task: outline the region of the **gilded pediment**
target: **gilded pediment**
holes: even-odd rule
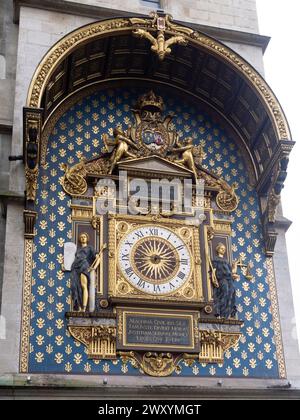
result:
[[[183,166],[167,160],[158,156],[147,157],[127,160],[125,160],[118,162],[118,169],[127,171],[128,173],[132,173],[138,175],[148,176],[152,177],[156,175],[160,177],[168,176],[179,177],[185,177],[189,178],[193,176],[193,172],[187,168],[184,168]]]
[[[217,192],[216,203],[221,210],[232,211],[236,209],[238,202],[238,198],[235,193],[237,185],[230,185],[220,177],[206,170],[202,165],[204,151],[201,143],[195,146],[193,137],[181,138],[171,125],[173,115],[163,115],[163,99],[151,91],[138,98],[137,109],[132,110],[135,121],[135,125],[128,125],[125,131],[120,125],[115,127],[111,138],[107,133],[102,136],[103,145],[100,155],[88,161],[83,159],[71,167],[64,165],[65,176],[61,179],[64,190],[71,195],[84,195],[88,188],[88,178],[116,177],[120,171],[126,171],[130,176],[146,178],[191,178],[196,185],[200,180],[204,181],[204,189]]]

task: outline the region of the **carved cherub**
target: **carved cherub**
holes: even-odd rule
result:
[[[129,151],[130,147],[138,150],[138,148],[134,142],[130,139],[127,133],[123,131],[120,127],[116,127],[113,132],[114,138],[110,139],[106,133],[103,137],[103,141],[106,149],[108,153],[112,153],[111,158],[111,166],[109,172],[110,175],[113,171],[116,165],[123,157],[127,157],[136,158],[137,155]]]
[[[161,353],[160,354],[148,352],[144,355],[144,361],[148,364],[150,369],[158,374],[171,368],[172,368],[173,363],[173,359],[170,353],[165,353],[167,354]]]

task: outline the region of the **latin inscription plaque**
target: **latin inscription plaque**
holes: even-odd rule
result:
[[[195,326],[195,313],[183,313],[173,311],[163,312],[155,311],[151,312],[141,311],[133,311],[125,309],[118,309],[118,349],[125,349],[148,350],[177,351],[192,352],[197,351],[197,340],[195,340],[194,328]]]

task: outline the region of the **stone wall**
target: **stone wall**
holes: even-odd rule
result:
[[[17,44],[18,26],[13,23],[13,3],[9,0],[2,0],[0,10],[0,125],[11,125],[13,117],[13,95],[15,83],[15,75],[17,56]]]
[[[2,134],[0,130],[0,194],[6,195],[9,183],[9,164],[8,157],[10,153],[11,141],[11,134],[4,132]],[[0,262],[0,314],[1,312],[2,283],[3,279],[4,257],[5,242],[4,241],[6,228],[5,211],[5,207],[3,202],[0,207]]]
[[[40,61],[53,44],[65,35],[75,29],[88,23],[94,21],[89,18],[53,12],[32,8],[22,7],[20,12],[17,73],[17,81],[15,93],[15,103],[12,152],[14,154],[21,154],[23,141],[22,136],[22,116],[23,108],[26,103],[27,93],[34,73]],[[11,164],[11,170],[10,189],[19,192],[24,190],[24,170],[22,162],[17,162]]]
[[[169,13],[177,20],[196,23],[225,28],[253,32],[258,32],[258,27],[256,9],[256,4],[255,0],[171,0],[160,0],[160,8]],[[153,3],[139,0],[75,0],[75,2],[88,5],[103,7],[131,12],[148,14],[150,10],[156,9]],[[74,0],[65,0],[73,3]]]
[[[274,267],[276,275],[277,290],[279,305],[280,319],[286,364],[287,376],[292,382],[293,385],[300,387],[300,364],[299,347],[297,338],[297,334],[295,314],[293,302],[293,297],[288,262],[285,234],[285,230],[283,228],[278,230],[278,235],[275,249],[274,260]],[[296,303],[296,296],[294,296],[295,300]]]
[[[9,164],[8,157],[10,153],[11,145],[11,130],[13,118],[14,92],[15,86],[15,78],[17,55],[17,42],[18,26],[13,23],[13,3],[9,0],[2,0],[0,8],[0,195],[7,192],[9,184]],[[4,216],[4,208],[1,203],[0,214],[0,303],[0,310],[1,308],[2,282],[3,278],[4,252],[5,244],[4,240],[5,236],[6,222]]]
[[[35,70],[43,56],[55,42],[69,32],[92,21],[92,19],[59,13],[43,11],[39,9],[22,8],[20,15],[18,48],[14,58],[17,62],[16,77],[16,86],[10,86],[9,94],[14,103],[12,144],[10,154],[15,155],[22,154],[23,143],[22,132],[22,115],[31,79]],[[0,339],[0,372],[19,372],[19,356],[21,309],[22,295],[23,269],[24,239],[23,204],[12,204],[8,206],[5,237],[5,254],[1,314],[6,318],[6,341]],[[9,190],[22,194],[24,190],[24,166],[22,162],[17,161],[10,164]]]

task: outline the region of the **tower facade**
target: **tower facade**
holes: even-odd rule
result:
[[[284,234],[291,223],[281,213],[280,196],[287,175],[288,157],[294,143],[282,108],[263,76],[263,54],[270,39],[259,34],[254,0],[182,1],[81,1],[23,1],[5,2],[1,12],[0,75],[1,201],[2,205],[0,258],[1,294],[1,326],[0,395],[19,395],[42,382],[39,392],[45,394],[50,387],[60,396],[100,395],[99,375],[108,379],[104,395],[128,397],[133,391],[148,397],[150,384],[153,397],[181,395],[183,386],[189,387],[189,397],[245,396],[292,397],[298,394],[300,373],[298,343],[291,331],[294,312]],[[89,389],[84,391],[81,378]]]

